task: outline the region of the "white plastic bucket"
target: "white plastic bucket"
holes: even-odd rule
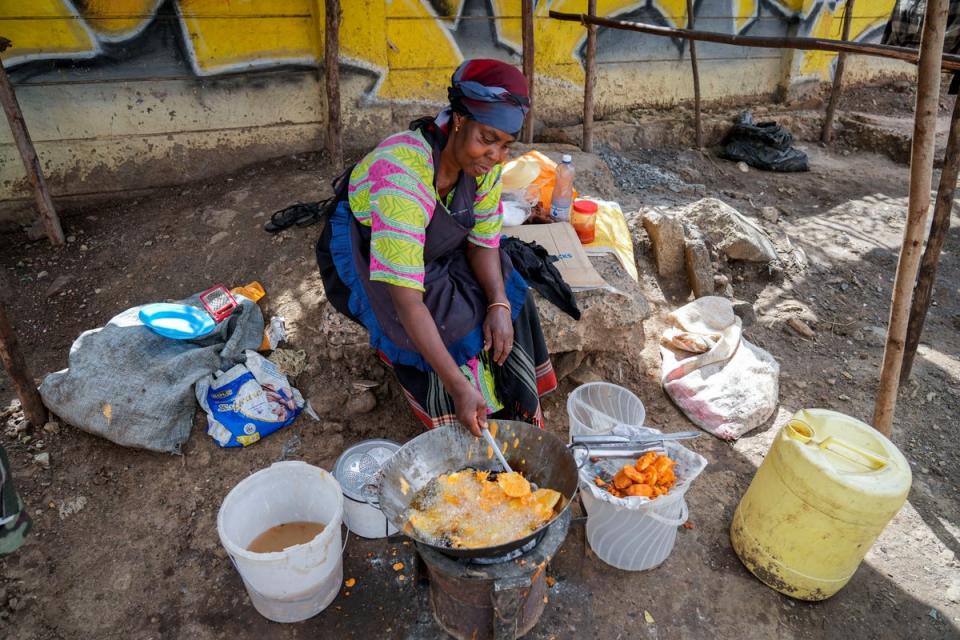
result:
[[[341,526],[343,515],[343,494],[337,481],[326,470],[298,461],[276,463],[249,476],[234,487],[225,498],[219,511],[217,523],[220,540],[241,576],[254,607],[264,617],[277,622],[294,622],[308,619],[326,608],[337,596],[343,579]],[[274,526],[297,521],[323,522],[326,526],[312,541],[273,553],[253,553],[246,549],[257,536]]]
[[[621,425],[640,427],[645,423],[645,409],[641,400],[634,394],[625,388],[605,382],[595,382],[579,386],[568,396],[567,407],[569,422],[569,434],[571,438],[576,435],[598,435],[610,433],[616,426]]]
[[[616,568],[631,571],[640,571],[654,568],[666,560],[674,547],[678,527],[688,520],[688,511],[683,493],[664,495],[650,502],[641,510],[630,510],[596,499],[587,491],[582,491],[581,496],[589,515],[586,526],[586,536],[592,550],[602,561]]]

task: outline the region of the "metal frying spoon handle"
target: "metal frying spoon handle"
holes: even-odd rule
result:
[[[494,453],[506,472],[511,473],[513,472],[500,449],[495,439],[487,427],[482,427],[482,434],[487,443],[492,449]]]

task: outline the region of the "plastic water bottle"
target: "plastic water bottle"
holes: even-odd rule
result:
[[[570,213],[573,196],[573,184],[575,176],[575,169],[570,155],[566,154],[562,156],[561,163],[556,170],[556,179],[551,201],[551,208],[550,212],[551,218],[554,222],[570,220]]]

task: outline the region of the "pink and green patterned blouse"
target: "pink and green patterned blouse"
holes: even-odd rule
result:
[[[406,131],[388,137],[356,166],[350,175],[349,196],[350,208],[359,222],[371,228],[371,244],[370,279],[424,291],[424,249],[427,228],[435,211],[438,195],[434,186],[435,169],[431,145],[419,131]],[[497,165],[490,173],[477,177],[477,190],[474,209],[476,223],[468,237],[469,241],[480,246],[494,248],[499,246],[502,225],[501,184],[501,166]],[[452,191],[446,202],[451,202]]]

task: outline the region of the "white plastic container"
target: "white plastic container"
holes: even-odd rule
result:
[[[674,547],[678,527],[688,520],[688,510],[684,495],[708,463],[703,456],[675,442],[664,442],[667,455],[676,462],[674,470],[678,479],[667,494],[651,500],[640,498],[615,498],[592,482],[592,465],[588,464],[580,471],[581,493],[588,516],[586,527],[587,542],[599,559],[617,568],[630,571],[640,571],[654,568],[666,560]],[[634,460],[605,460],[598,464],[616,467]],[[647,428],[636,429],[637,435],[652,435],[660,432]]]
[[[400,447],[399,443],[382,439],[375,439],[361,442],[345,450],[335,463],[333,474],[344,492],[344,520],[349,530],[359,536],[370,539],[381,538],[397,533],[397,529],[389,523],[383,512],[369,503],[370,500],[376,501],[378,495],[370,490],[376,481],[381,467]]]
[[[682,493],[669,493],[650,502],[645,509],[633,511],[596,499],[585,490],[581,495],[589,515],[586,526],[586,536],[592,550],[602,561],[616,568],[629,571],[639,571],[651,569],[665,561],[672,551],[677,535],[677,528],[688,520],[688,509]]]
[[[254,606],[261,615],[276,622],[294,622],[308,619],[326,608],[338,594],[343,579],[341,526],[343,515],[343,496],[340,486],[331,474],[320,468],[298,461],[276,463],[247,477],[231,490],[222,503],[217,521],[220,540],[241,576]],[[297,521],[323,522],[326,526],[312,541],[273,553],[253,553],[246,549],[257,536],[274,526]]]
[[[578,387],[568,396],[567,409],[569,420],[569,434],[571,438],[576,435],[598,435],[610,433],[614,428],[620,425],[635,427],[643,426],[645,418],[645,409],[641,400],[634,394],[625,388],[605,382],[593,382]]]

